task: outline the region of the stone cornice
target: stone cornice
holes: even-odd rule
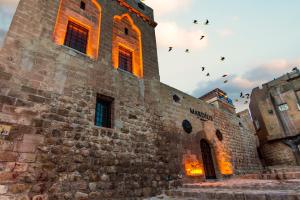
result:
[[[117,0],[118,3],[122,6],[128,9],[129,11],[130,12],[135,14],[150,25],[151,26],[154,28],[157,26],[157,23],[153,20],[147,16],[131,6],[124,0]]]

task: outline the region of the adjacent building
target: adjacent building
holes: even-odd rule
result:
[[[220,109],[225,110],[231,113],[235,113],[236,112],[233,103],[232,99],[228,97],[227,93],[222,90],[218,88],[217,88],[212,91],[211,91],[199,98],[200,99],[210,104],[211,104]]]
[[[260,151],[261,155],[264,159],[264,163],[267,165],[300,165],[300,155],[299,151],[300,139],[300,72],[298,68],[294,68],[293,71],[286,74],[265,84],[260,88],[253,89],[251,96],[250,109],[260,143]]]
[[[54,0],[48,1],[20,0],[17,10],[0,54],[0,199],[31,199],[36,200],[51,199],[135,199],[159,194],[163,190],[193,179],[201,180],[220,178],[253,172],[261,169],[253,128],[246,118],[213,106],[204,101],[186,94],[160,82],[155,32],[156,23],[151,8],[137,0]]]

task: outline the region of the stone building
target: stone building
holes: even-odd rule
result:
[[[235,107],[234,107],[232,99],[230,99],[227,95],[227,93],[222,90],[218,88],[206,94],[199,98],[204,101],[205,101],[210,104],[211,104],[220,109],[222,109],[232,113],[235,113]]]
[[[261,155],[264,159],[265,164],[269,166],[278,165],[300,165],[300,154],[299,150],[300,140],[300,74],[299,69],[295,68],[292,72],[286,74],[263,85],[262,88],[257,88],[253,89],[251,96],[250,109],[260,143],[260,151]]]
[[[192,179],[219,178],[252,172],[261,169],[257,153],[254,133],[246,118],[238,117],[235,113],[224,111],[161,83],[159,75],[153,10],[141,2],[133,0],[53,0],[49,1],[21,0],[0,53],[0,199],[31,199],[35,200],[46,199],[102,199],[123,198],[134,199],[159,194],[162,190],[179,185]]]

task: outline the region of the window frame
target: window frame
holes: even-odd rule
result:
[[[68,20],[66,32],[64,40],[64,46],[68,47],[83,54],[87,55],[87,51],[89,39],[90,29],[84,26],[83,26],[79,23],[75,22],[72,20]],[[78,36],[77,36],[79,32],[75,32],[76,38],[74,35],[73,37],[74,27],[80,30],[81,31],[86,33],[85,38]],[[78,46],[79,43],[81,46],[77,48],[73,46],[74,44],[72,43],[75,43],[75,46]],[[79,39],[83,41],[78,42]],[[82,48],[82,45],[84,46],[86,48]],[[73,29],[70,27],[73,26]],[[69,32],[73,31],[72,32],[72,33]],[[73,41],[76,40],[76,42]],[[82,42],[84,43],[82,44],[81,42]]]
[[[122,70],[130,73],[133,74],[133,62],[134,52],[131,50],[121,45],[119,45],[118,52],[118,61],[119,59],[118,69],[121,69]],[[130,60],[130,61],[127,60],[127,65],[128,63],[128,62],[130,63],[130,67],[126,66],[127,67],[126,70],[124,66],[121,66],[121,58],[128,58],[126,59],[130,58]],[[127,57],[126,53],[130,54],[130,57],[129,56]],[[120,56],[123,55],[123,57]]]
[[[103,95],[98,94],[96,98],[95,114],[94,125],[101,128],[113,128],[113,106],[114,98],[113,98]],[[105,115],[108,117],[104,120],[102,119],[102,124],[99,124],[98,120],[98,116],[97,111],[98,113],[98,107],[99,103],[101,104],[102,102],[102,107],[104,104],[107,108],[106,113],[107,114],[103,114],[104,110],[103,112],[102,110],[102,117],[103,119]]]

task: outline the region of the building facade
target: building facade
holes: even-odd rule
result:
[[[299,151],[300,139],[300,74],[299,69],[295,68],[292,72],[286,74],[270,82],[263,85],[262,88],[255,88],[252,92],[251,97],[250,108],[253,120],[257,131],[257,135],[260,141],[260,152],[266,165],[270,166],[277,165],[300,165],[300,155]]]
[[[231,100],[227,95],[227,93],[222,90],[218,88],[206,94],[199,98],[200,99],[208,103],[213,105],[218,108],[229,112],[234,114],[235,112],[236,114],[235,108],[233,104],[232,98]]]
[[[246,117],[238,117],[235,113],[224,111],[161,83],[159,75],[153,11],[140,1],[130,0],[54,0],[48,1],[20,0],[17,10],[0,54],[0,199],[31,199],[35,200],[50,199],[133,199],[159,194],[163,189],[179,185],[191,179],[221,178],[255,171],[261,168],[257,153],[254,132]]]

